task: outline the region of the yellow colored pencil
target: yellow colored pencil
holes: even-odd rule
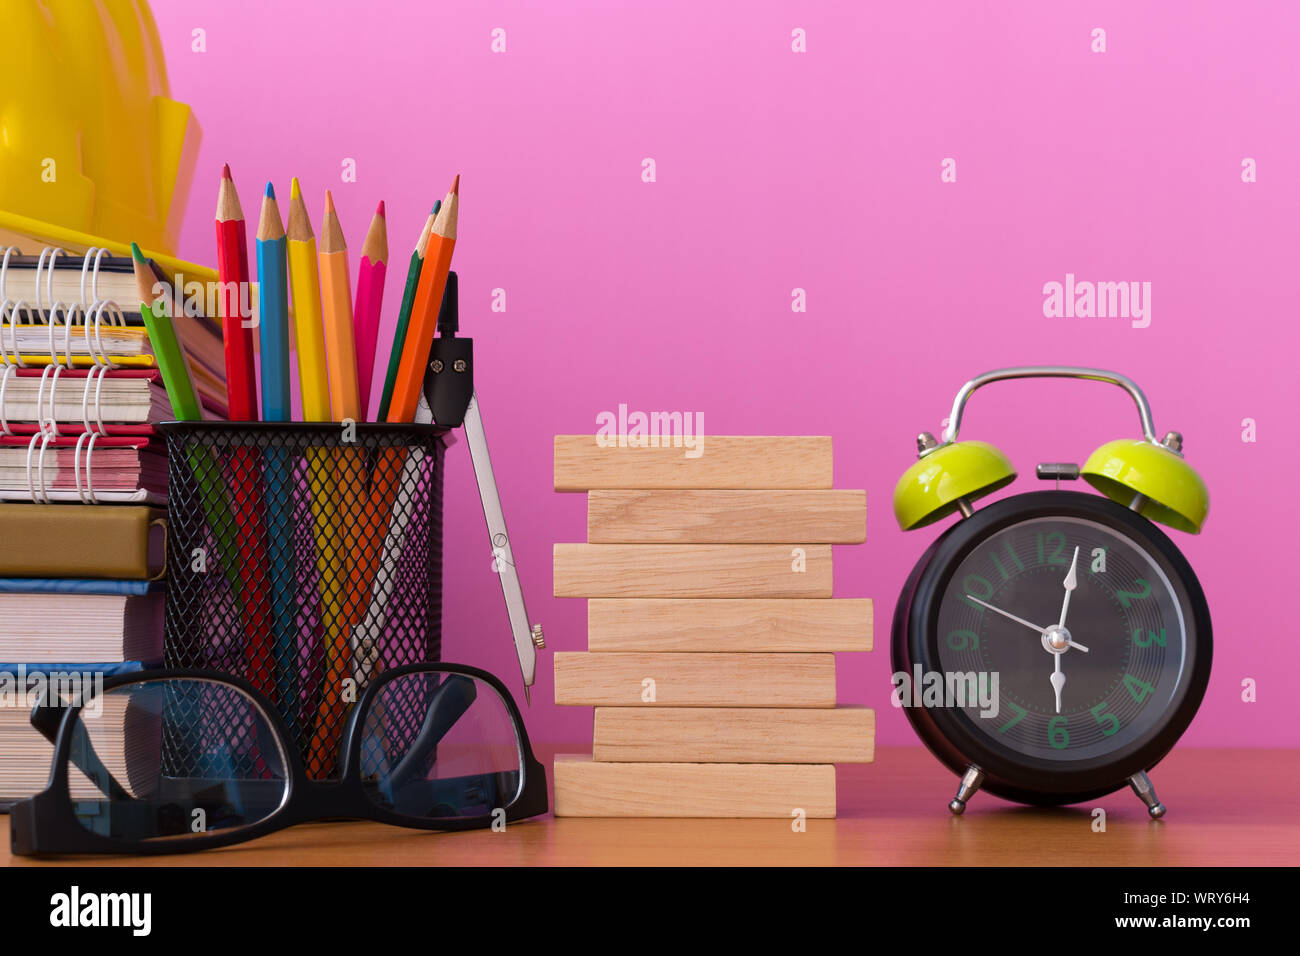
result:
[[[287,253],[294,310],[293,326],[299,369],[299,390],[304,421],[330,422],[331,411],[323,321],[317,245],[298,179],[291,181],[289,220],[287,230]],[[315,542],[321,617],[325,636],[327,662],[337,637],[346,634],[342,603],[342,582],[347,579],[341,562],[345,553],[340,536],[339,504],[331,450],[317,447],[307,449],[313,536]],[[307,769],[314,776],[328,775],[336,755],[325,751],[323,740],[318,747],[314,736]],[[336,687],[342,679],[329,670],[320,700],[338,701],[337,693],[331,694],[328,681]]]
[[[299,385],[303,419],[307,421],[331,421],[330,400],[322,319],[322,309],[316,243],[298,179],[291,180],[290,210],[287,232],[287,252],[294,311],[294,331],[299,370]]]

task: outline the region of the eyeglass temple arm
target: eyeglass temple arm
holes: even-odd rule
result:
[[[418,736],[396,768],[390,774],[390,782],[394,789],[400,788],[413,776],[425,774],[427,757],[457,722],[466,713],[477,697],[477,688],[473,679],[458,674],[448,676],[434,691],[428,705],[425,718]]]
[[[1135,382],[1122,374],[1102,369],[1062,366],[1023,366],[992,370],[975,377],[962,386],[954,401],[943,439],[945,443],[954,441],[958,434],[965,406],[973,393],[980,388],[997,381],[1022,378],[1070,378],[1106,382],[1123,388],[1133,400],[1137,408],[1143,433],[1147,441],[1158,444],[1150,405],[1144,394]]]
[[[72,762],[107,796],[114,801],[130,800],[130,796],[107,769],[97,754],[80,719],[74,720],[76,734],[69,751]],[[74,704],[61,701],[52,702],[45,696],[34,706],[30,716],[31,725],[57,749],[59,731],[66,709]]]

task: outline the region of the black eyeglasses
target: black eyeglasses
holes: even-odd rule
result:
[[[341,772],[338,780],[311,781],[283,722],[251,684],[235,676],[198,670],[156,670],[108,678],[100,690],[72,702],[44,702],[33,709],[32,724],[55,745],[55,754],[48,788],[11,808],[11,843],[14,854],[186,852],[241,843],[305,821],[347,817],[421,829],[458,830],[482,828],[546,813],[548,806],[545,770],[532,753],[519,709],[497,677],[470,666],[416,663],[385,672],[372,679],[349,714],[340,748]]]

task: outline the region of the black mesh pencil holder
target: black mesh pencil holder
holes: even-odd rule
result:
[[[348,711],[372,677],[399,665],[440,660],[443,428],[427,425],[303,423],[175,422],[161,425],[168,451],[168,539],[164,666],[211,669],[245,677],[271,701],[296,740],[310,776],[322,779],[337,775],[338,748]],[[164,760],[188,776],[201,771],[204,762],[260,760],[258,747],[215,754],[205,749],[203,727],[221,716],[163,713]],[[426,701],[385,699],[395,734],[417,733]],[[258,776],[257,766],[241,769]]]

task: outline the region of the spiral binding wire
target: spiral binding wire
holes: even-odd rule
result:
[[[8,342],[0,327],[0,362],[5,366],[0,384],[0,435],[15,436],[9,422],[6,400],[11,380],[17,378],[17,368],[27,368],[18,346],[19,313],[23,315],[26,324],[35,326],[42,314],[46,319],[49,362],[42,371],[37,398],[37,429],[28,442],[26,464],[27,491],[31,500],[45,504],[51,501],[45,477],[46,451],[61,434],[56,415],[57,386],[62,371],[73,366],[72,337],[79,328],[92,363],[82,394],[82,420],[85,428],[76,443],[73,456],[74,480],[79,502],[87,504],[99,503],[93,489],[93,454],[97,438],[107,435],[101,402],[103,379],[108,370],[118,368],[104,348],[102,330],[105,323],[120,327],[126,324],[125,315],[115,301],[99,297],[98,279],[102,261],[108,253],[106,248],[90,247],[84,255],[81,269],[79,302],[69,303],[54,299],[55,266],[59,257],[66,254],[61,247],[46,247],[39,256],[33,279],[34,307],[27,298],[11,298],[8,287],[10,260],[20,250],[12,246],[5,248],[0,267],[0,326],[8,326]],[[93,419],[89,400],[94,391]]]

